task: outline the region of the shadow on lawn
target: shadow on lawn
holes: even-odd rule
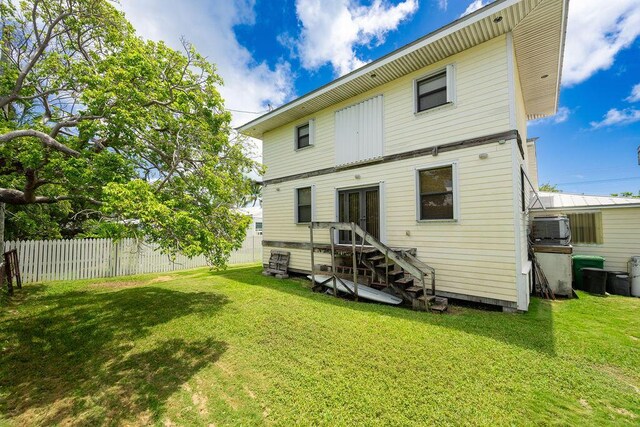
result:
[[[183,316],[195,314],[211,315],[227,302],[225,298],[211,293],[186,293],[151,287],[130,288],[112,292],[71,292],[54,295],[35,295],[39,290],[34,286],[23,291],[27,293],[21,317],[5,315],[0,323],[0,335],[3,347],[0,357],[0,409],[4,416],[21,424],[120,424],[131,422],[138,424],[158,422],[166,399],[198,371],[217,360],[226,349],[226,343],[210,339],[188,341],[179,337],[148,343],[141,339],[150,335],[150,329]]]
[[[475,309],[464,309],[455,314],[442,314],[418,312],[406,308],[363,302],[350,302],[327,295],[311,292],[310,281],[308,286],[297,280],[279,280],[262,276],[260,267],[247,267],[221,272],[211,272],[207,274],[221,275],[229,279],[248,284],[261,286],[278,291],[324,303],[358,311],[376,313],[386,316],[455,329],[463,332],[498,340],[508,344],[550,355],[555,355],[555,348],[552,306],[549,301],[533,298],[527,314],[513,314]]]

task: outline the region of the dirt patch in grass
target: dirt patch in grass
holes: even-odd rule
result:
[[[104,288],[105,289],[120,289],[129,288],[148,285],[153,284],[167,282],[176,278],[173,276],[166,275],[154,278],[150,280],[121,280],[93,283],[87,286],[87,288],[94,289]]]
[[[151,280],[147,282],[149,284],[166,282],[172,280],[176,278],[175,276],[166,275],[164,276],[160,276]]]
[[[93,289],[103,288],[106,289],[113,289],[130,288],[134,287],[143,286],[147,284],[147,282],[137,281],[112,281],[110,282],[106,282],[94,283],[87,286],[88,288]]]

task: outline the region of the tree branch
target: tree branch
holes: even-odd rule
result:
[[[8,142],[18,138],[29,137],[39,138],[43,145],[73,157],[79,157],[80,153],[60,143],[50,136],[43,132],[35,130],[28,129],[24,130],[17,130],[8,132],[0,136],[0,143]]]
[[[14,189],[0,188],[0,202],[10,204],[16,205],[39,204],[52,204],[67,200],[83,200],[96,205],[103,205],[103,202],[82,196],[68,196],[70,195],[53,197],[43,196],[35,196],[30,200],[27,199],[25,193],[19,190]]]
[[[34,53],[26,67],[19,74],[12,92],[6,96],[0,97],[0,109],[16,99],[22,88],[24,81],[31,70],[36,64],[42,55],[52,38],[57,37],[60,33],[53,33],[54,28],[65,18],[71,15],[71,12],[65,12],[57,16],[50,25],[44,38]]]

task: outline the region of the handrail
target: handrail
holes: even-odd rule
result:
[[[363,245],[365,241],[375,248],[412,275],[417,278],[423,278],[424,275],[431,274],[432,293],[435,295],[435,269],[431,267],[417,258],[410,254],[405,252],[401,255],[387,246],[369,233],[364,230],[356,223],[332,222],[310,222],[310,228],[325,228],[348,231],[353,231],[362,238]],[[426,295],[426,287],[425,289],[425,297]],[[424,286],[424,279],[422,281]]]

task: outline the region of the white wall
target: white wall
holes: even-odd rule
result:
[[[383,181],[384,190],[382,195],[385,214],[382,233],[390,246],[418,248],[418,257],[436,269],[438,290],[516,302],[515,273],[514,214],[511,141],[503,144],[497,143],[430,156],[393,162],[299,180],[264,186],[264,241],[309,242],[309,230],[306,224],[294,224],[294,188],[315,184],[316,221],[336,221],[336,193],[339,189],[360,186],[374,186]],[[457,161],[459,197],[459,220],[455,222],[417,222],[416,217],[417,192],[416,185],[416,169],[446,163]],[[285,249],[292,252],[290,268],[310,271],[310,252],[306,250]],[[328,231],[316,231],[315,242],[329,243]],[[329,256],[316,253],[316,263],[330,263]],[[263,262],[267,263],[271,248],[265,245]],[[479,159],[481,153],[489,154],[487,159]]]
[[[378,95],[384,95],[384,154],[389,155],[510,130],[507,76],[506,37],[497,38],[355,97],[263,134],[263,161],[267,168],[264,178],[266,180],[323,168],[336,166],[334,143],[334,118],[336,111]],[[414,115],[414,79],[443,68],[450,64],[455,64],[456,103]],[[315,146],[294,152],[294,127],[306,122],[311,118],[315,118]]]
[[[603,244],[573,244],[575,254],[604,256],[605,260],[605,269],[617,271],[628,271],[628,262],[631,256],[640,256],[640,208],[619,208],[607,208],[587,210],[558,210],[536,211],[534,215],[541,216],[553,214],[565,214],[575,212],[601,212],[602,220]]]

